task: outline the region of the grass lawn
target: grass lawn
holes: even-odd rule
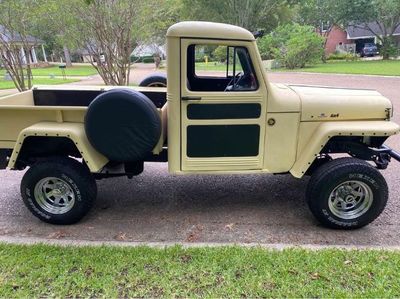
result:
[[[80,80],[66,79],[68,80],[58,79],[37,78],[32,81],[33,85],[55,85],[69,83],[77,82]],[[0,89],[11,89],[15,88],[13,81],[5,81],[0,78]]]
[[[327,63],[323,64],[323,63],[313,66],[302,69],[289,70],[285,69],[278,69],[273,71],[296,71],[316,73],[329,73],[352,74],[379,75],[394,76],[400,76],[400,60],[395,60],[385,61],[380,60],[376,61],[348,61],[350,62],[342,61],[331,61]]]
[[[332,250],[310,251],[295,249],[280,251],[270,251],[259,248],[226,247],[216,248],[198,248],[184,249],[177,247],[158,249],[145,247],[133,248],[105,247],[60,247],[41,245],[28,246],[0,244],[0,297],[184,297],[311,297],[315,298],[328,297],[356,298],[375,297],[398,297],[400,293],[400,252],[372,251],[354,251]]]
[[[91,66],[72,66],[74,67],[66,68],[65,71],[66,75],[69,76],[87,76],[97,74],[97,71]],[[36,68],[32,69],[32,72],[33,76],[45,76],[49,77],[51,75],[58,76],[62,76],[62,73],[61,68],[60,70],[58,66],[50,66],[52,67],[40,68]],[[4,69],[0,69],[0,77],[4,77],[6,71]]]
[[[215,62],[208,62],[208,64],[207,64],[204,62],[196,62],[196,70],[205,71],[226,71],[227,66],[226,65],[226,64]],[[229,68],[232,69],[232,67]]]

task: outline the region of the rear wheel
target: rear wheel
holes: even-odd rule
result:
[[[155,75],[151,75],[140,82],[139,86],[144,87],[167,87],[167,78],[165,75],[161,74],[157,74]]]
[[[22,179],[21,188],[21,192],[24,203],[33,214],[42,221],[54,224],[72,224],[77,222],[83,218],[89,211],[96,197],[97,193],[96,182],[87,167],[75,160],[67,158],[58,158],[34,164],[26,173]]]
[[[311,177],[307,190],[307,198],[309,207],[314,216],[326,227],[341,229],[353,229],[360,228],[374,221],[381,213],[385,208],[388,198],[388,188],[385,180],[380,172],[364,161],[352,158],[340,158],[326,163],[316,170]]]

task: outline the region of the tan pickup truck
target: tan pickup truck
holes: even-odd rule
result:
[[[0,99],[0,168],[18,170],[28,168],[22,181],[21,192],[23,200],[32,213],[43,221],[55,224],[70,224],[78,221],[87,214],[96,197],[96,179],[120,176],[130,177],[141,174],[145,162],[168,162],[170,174],[204,174],[253,173],[292,174],[295,178],[311,175],[306,196],[311,211],[323,225],[333,228],[353,229],[364,226],[378,217],[385,207],[388,197],[388,186],[378,169],[385,169],[392,158],[400,159],[399,154],[383,144],[387,138],[399,132],[399,126],[390,120],[393,114],[392,103],[376,91],[279,84],[269,82],[259,54],[254,36],[245,29],[225,24],[198,22],[183,22],[172,26],[167,32],[167,80],[161,76],[147,78],[139,88],[110,87],[36,87],[31,90]],[[226,54],[224,70],[210,72],[204,71],[204,65],[196,62],[204,58],[205,49],[218,49]]]

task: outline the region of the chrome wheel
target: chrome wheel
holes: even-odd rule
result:
[[[72,188],[68,183],[63,180],[59,178],[52,177],[48,177],[39,181],[36,185],[34,191],[34,196],[36,201],[41,208],[47,212],[54,214],[64,214],[71,210],[74,205],[75,201],[75,195]]]
[[[361,216],[367,212],[371,206],[373,201],[373,193],[370,187],[366,183],[359,181],[346,181],[335,188],[331,193],[329,197],[329,208],[332,213],[339,218],[348,220],[357,218]]]

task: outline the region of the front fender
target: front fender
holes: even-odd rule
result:
[[[322,122],[311,137],[307,145],[299,155],[295,163],[291,169],[290,172],[293,176],[299,178],[303,177],[306,172],[320,152],[331,138],[337,136],[361,136],[388,137],[399,133],[400,129],[399,125],[390,121],[338,121],[336,122]]]

